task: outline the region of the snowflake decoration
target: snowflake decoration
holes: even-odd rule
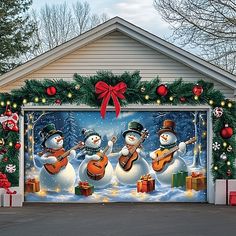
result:
[[[214,151],[215,151],[219,150],[221,145],[217,142],[216,142],[212,144],[212,147]]]
[[[16,165],[10,164],[6,165],[6,169],[5,167],[6,172],[10,173],[14,173],[16,170]]]
[[[215,109],[213,111],[214,116],[218,118],[222,116],[223,114],[223,108],[219,107],[215,107]]]

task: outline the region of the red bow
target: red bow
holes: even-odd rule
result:
[[[100,110],[102,118],[105,118],[106,110],[106,108],[109,102],[110,98],[111,97],[112,97],[116,112],[116,116],[117,118],[120,112],[120,104],[118,98],[123,99],[125,99],[124,93],[126,92],[127,86],[124,82],[121,82],[114,86],[114,87],[102,81],[100,81],[96,83],[95,87],[95,91],[98,95],[99,93],[98,99],[102,99],[101,110]]]

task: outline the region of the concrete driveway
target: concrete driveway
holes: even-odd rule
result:
[[[222,206],[217,206],[206,204],[194,204],[166,203],[162,204],[128,203],[100,204],[32,204],[27,203],[23,208],[0,208],[0,236],[25,236],[29,235],[34,236],[40,236],[81,235],[111,236],[115,235],[124,236],[128,235],[143,236],[155,235],[194,236],[206,235],[213,236],[227,236],[236,234],[236,207]]]

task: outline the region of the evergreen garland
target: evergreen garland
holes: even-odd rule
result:
[[[204,105],[209,104],[212,108],[219,107],[223,107],[223,115],[218,118],[213,115],[213,143],[217,142],[221,145],[219,150],[212,150],[213,159],[212,168],[214,179],[226,179],[235,178],[235,165],[234,167],[236,144],[235,140],[236,134],[236,129],[235,102],[227,100],[221,92],[214,89],[213,83],[206,82],[202,80],[192,83],[186,83],[179,79],[171,83],[167,84],[168,92],[166,96],[161,96],[157,94],[156,89],[161,83],[160,79],[157,77],[150,81],[141,81],[141,77],[138,71],[132,73],[126,72],[121,75],[115,75],[110,72],[104,71],[88,77],[75,74],[73,81],[55,80],[49,80],[45,79],[44,81],[28,80],[22,88],[10,92],[12,93],[0,93],[0,114],[4,113],[6,105],[10,104],[13,111],[20,114],[21,106],[27,103],[35,105],[58,105],[58,101],[62,104],[85,104],[94,107],[100,107],[102,101],[97,99],[95,92],[95,84],[100,81],[104,81],[109,85],[114,86],[120,82],[127,83],[127,89],[125,93],[125,100],[119,100],[122,107],[132,104],[137,104],[176,105]],[[4,131],[0,125],[0,138],[4,138],[8,152],[3,156],[8,158],[7,162],[0,161],[0,171],[5,173],[5,168],[8,163],[17,165],[17,171],[11,174],[6,173],[13,186],[17,186],[19,178],[19,162],[18,158],[19,152],[15,150],[14,145],[19,139],[19,133],[15,133],[10,131]],[[229,124],[233,129],[234,133],[232,137],[228,139],[223,139],[220,134],[220,130],[224,127],[225,124]],[[200,96],[195,96],[192,91],[193,87],[197,84],[202,85],[203,91]],[[51,86],[56,87],[56,94],[52,96],[46,93],[46,89]],[[220,156],[224,151],[227,156],[227,161],[221,159]],[[108,105],[114,105],[111,98]],[[233,147],[231,151],[228,150],[229,146]],[[11,141],[14,146],[8,146]]]

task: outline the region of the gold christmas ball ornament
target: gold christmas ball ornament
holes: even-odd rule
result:
[[[78,83],[75,87],[76,90],[80,90],[81,87]]]

